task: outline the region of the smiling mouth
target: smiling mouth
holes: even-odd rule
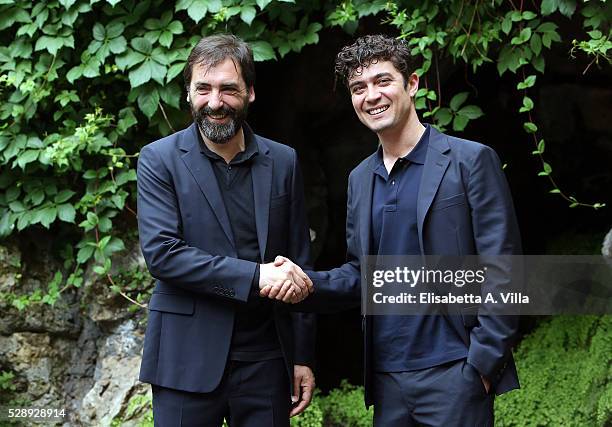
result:
[[[367,113],[370,115],[377,115],[382,113],[388,109],[390,107],[387,105],[385,106],[379,107],[367,110]]]
[[[227,117],[228,116],[227,114],[219,113],[209,113],[208,116],[209,117],[215,120],[221,120]]]

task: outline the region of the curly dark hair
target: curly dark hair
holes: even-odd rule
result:
[[[395,38],[380,34],[368,35],[358,38],[353,44],[343,47],[337,55],[335,63],[335,83],[339,81],[347,85],[350,78],[357,74],[361,74],[361,69],[379,61],[390,61],[402,75],[406,86],[409,76],[416,68],[416,61],[410,53],[410,49],[408,45],[404,40]]]

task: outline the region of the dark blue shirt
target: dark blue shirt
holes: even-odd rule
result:
[[[421,255],[417,225],[417,199],[429,141],[429,124],[426,129],[422,137],[408,155],[398,159],[388,174],[384,164],[382,146],[378,149],[378,157],[373,169],[375,175],[372,202],[372,237],[374,253],[381,255]],[[373,316],[374,367],[377,372],[396,372],[423,369],[467,357],[467,348],[457,333],[443,316]]]
[[[261,259],[254,214],[255,207],[251,169],[253,160],[258,154],[258,148],[252,132],[248,126],[244,125],[245,150],[236,154],[234,158],[228,163],[220,156],[212,151],[201,141],[202,152],[207,156],[212,165],[230,222],[238,258],[259,263]],[[258,296],[259,269],[257,269],[253,280],[251,294],[246,304],[236,304],[234,326],[229,356],[231,360],[248,361],[258,361],[282,357],[273,315],[273,301]]]

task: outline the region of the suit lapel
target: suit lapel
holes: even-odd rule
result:
[[[432,203],[434,197],[437,192],[445,172],[448,167],[450,162],[449,157],[444,154],[450,149],[446,137],[431,127],[427,154],[423,170],[417,201],[417,224],[421,253],[424,254],[423,233],[423,226],[426,215]]]
[[[252,176],[256,226],[261,259],[263,263],[265,256],[269,224],[270,199],[272,183],[273,169],[273,161],[268,155],[268,150],[257,136],[254,136],[254,142],[258,142],[259,154],[253,158],[253,163],[251,171]]]
[[[230,223],[217,181],[210,160],[201,152],[195,124],[192,124],[185,132],[182,140],[179,142],[181,150],[186,152],[182,156],[183,161],[209,203],[221,227],[231,244],[235,247],[233,236]]]
[[[359,199],[360,204],[359,211],[360,239],[362,251],[362,255],[370,255],[372,212],[372,202],[373,192],[374,174],[372,169],[373,157],[371,157],[368,163],[368,167],[364,168],[364,172],[358,183],[359,188],[363,189],[363,198]]]

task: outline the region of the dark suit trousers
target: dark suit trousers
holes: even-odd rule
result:
[[[389,373],[374,373],[374,427],[411,427],[415,426],[450,427],[493,427],[493,394],[487,394],[479,374],[472,366],[466,363],[465,358],[461,360],[434,367],[416,371]]]
[[[220,384],[215,390],[209,393],[193,393],[161,387],[153,385],[153,404],[154,426],[159,427],[220,427],[225,417],[230,427],[288,427],[290,406],[289,384],[283,358],[254,362],[229,361]]]

